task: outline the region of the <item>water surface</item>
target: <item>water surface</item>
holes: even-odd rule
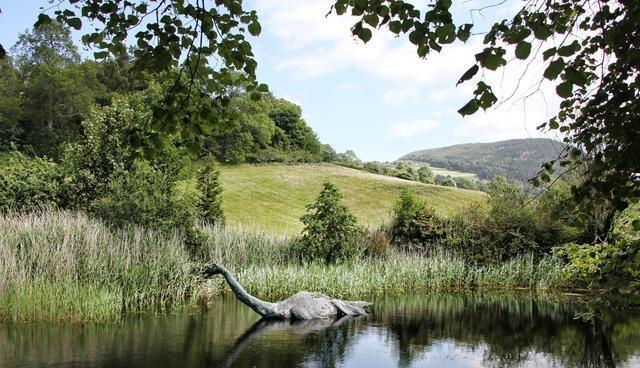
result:
[[[57,323],[0,324],[0,367],[298,367],[632,367],[640,367],[640,315],[634,312],[611,311],[603,321],[593,324],[575,318],[583,309],[582,303],[561,298],[543,299],[529,295],[469,294],[434,294],[376,299],[371,317],[331,322],[315,321],[304,323],[270,322],[260,321],[252,311],[232,298],[221,299],[206,312],[184,312],[168,315],[148,315],[128,316],[120,323],[85,324]]]

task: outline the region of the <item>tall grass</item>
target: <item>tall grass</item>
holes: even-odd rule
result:
[[[521,287],[539,290],[557,289],[566,287],[563,267],[561,263],[548,257],[536,263],[530,256],[520,257],[499,265],[491,266],[481,266],[470,264],[458,257],[441,252],[437,252],[427,257],[393,252],[385,258],[359,259],[352,262],[334,265],[312,264],[306,267],[294,264],[278,265],[256,265],[239,270],[237,277],[248,291],[264,298],[281,298],[302,290],[312,290],[326,293],[339,298],[360,298],[373,295],[409,293],[427,290],[453,290],[471,288],[512,288]]]
[[[0,311],[14,319],[32,319],[36,318],[53,319],[79,315],[93,318],[108,317],[123,310],[135,311],[153,308],[164,309],[193,300],[196,285],[192,270],[193,266],[179,236],[164,236],[138,228],[112,230],[100,222],[93,220],[82,214],[59,211],[25,214],[11,214],[0,217]],[[86,302],[87,297],[101,299],[101,305]],[[60,303],[78,303],[73,306]]]
[[[230,292],[221,277],[205,282],[199,275],[203,263],[211,260],[230,268],[248,291],[266,299],[282,298],[302,290],[319,291],[339,298],[359,298],[377,294],[395,294],[431,290],[474,288],[513,288],[550,289],[566,287],[563,265],[550,257],[537,262],[531,257],[521,257],[496,266],[482,266],[470,264],[461,258],[441,252],[425,256],[391,251],[384,257],[356,259],[350,262],[335,265],[313,264],[303,265],[292,257],[290,238],[270,235],[257,230],[236,227],[202,226],[209,239],[202,250],[203,258],[193,259],[185,249],[183,238],[178,234],[166,236],[140,228],[114,230],[80,213],[60,211],[43,211],[27,214],[12,213],[0,216],[0,320],[36,320],[40,319],[105,320],[117,318],[124,312],[151,310],[165,311],[180,306],[194,306],[215,294]]]

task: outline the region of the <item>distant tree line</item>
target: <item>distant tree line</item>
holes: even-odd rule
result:
[[[486,181],[460,177],[456,177],[439,175],[435,175],[428,164],[412,163],[404,161],[397,161],[394,163],[385,163],[376,161],[364,162],[358,158],[354,151],[348,150],[343,153],[336,154],[334,161],[336,164],[376,174],[396,177],[407,180],[429,184],[452,187],[456,187],[464,189],[475,190],[487,192],[489,188]]]

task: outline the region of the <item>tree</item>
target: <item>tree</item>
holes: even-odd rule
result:
[[[18,36],[18,40],[12,49],[16,64],[23,75],[28,76],[39,66],[46,65],[59,68],[80,63],[80,56],[71,38],[69,29],[59,22],[51,22],[36,28],[30,32],[26,31]]]
[[[12,144],[17,144],[21,138],[23,131],[20,121],[23,115],[23,98],[20,92],[22,88],[17,72],[13,67],[9,59],[0,60],[0,151],[7,151],[11,149]]]
[[[219,171],[211,164],[207,164],[198,171],[197,182],[197,186],[200,193],[198,200],[198,207],[201,219],[211,223],[224,223],[224,216],[222,206],[222,188],[219,177],[220,175]]]
[[[437,215],[434,209],[417,196],[415,192],[405,188],[401,191],[400,196],[393,210],[393,220],[391,226],[393,241],[399,245],[408,248],[424,248],[428,246],[435,247],[436,243],[441,239],[444,233],[444,224]]]
[[[356,238],[359,232],[356,219],[345,205],[341,203],[342,196],[333,184],[325,182],[316,202],[306,207],[307,213],[301,217],[304,227],[299,246],[301,252],[306,259],[321,259],[328,263],[350,259],[359,254],[357,247]]]
[[[95,65],[90,62],[80,63],[79,55],[71,39],[69,30],[57,22],[53,22],[47,25],[19,35],[19,40],[12,49],[15,53],[15,62],[22,77],[23,111],[21,118],[21,130],[25,132],[23,144],[31,146],[36,154],[58,157],[60,144],[78,139],[81,132],[80,121],[86,117],[97,95],[104,95],[106,91],[97,78]]]
[[[417,171],[418,176],[420,182],[432,184],[434,183],[434,175],[432,171],[429,166],[421,166]]]
[[[446,176],[440,175],[436,175],[434,181],[434,183],[438,185],[451,187],[455,187],[457,186],[456,182],[452,177],[448,175]]]
[[[622,1],[618,2],[586,0],[535,0],[526,2],[512,18],[495,22],[483,38],[484,48],[476,54],[474,64],[460,77],[458,84],[471,80],[480,71],[495,71],[506,65],[509,57],[530,62],[541,55],[545,63],[544,73],[539,77],[557,83],[556,93],[562,100],[558,114],[547,122],[540,125],[540,129],[558,130],[566,135],[564,141],[571,146],[557,160],[544,164],[537,177],[532,180],[534,185],[551,181],[556,161],[567,170],[575,170],[575,160],[586,160],[585,180],[573,190],[578,198],[608,202],[612,210],[605,227],[608,232],[616,211],[626,208],[628,199],[640,195],[640,131],[636,128],[640,115],[640,103],[638,99],[640,64],[640,1]],[[466,42],[476,30],[473,23],[458,24],[452,15],[452,0],[431,0],[425,13],[412,4],[401,0],[336,0],[331,9],[339,15],[349,13],[360,18],[352,28],[352,33],[366,43],[373,37],[373,29],[385,27],[395,35],[407,34],[410,42],[415,45],[418,57],[425,58],[432,52],[439,52],[456,41]],[[499,102],[483,76],[477,83],[473,98],[457,112],[464,116],[470,115],[481,109],[485,110]],[[475,10],[479,12],[487,8],[504,4],[503,2]]]
[[[135,43],[132,71],[138,79],[147,78],[151,75],[170,75],[173,81],[165,85],[164,98],[154,105],[154,129],[165,134],[172,134],[179,130],[186,137],[194,138],[200,131],[200,127],[210,125],[210,115],[228,103],[228,94],[234,86],[241,85],[256,98],[269,90],[267,86],[256,81],[255,71],[257,65],[247,35],[256,36],[260,34],[261,28],[255,11],[245,11],[241,0],[223,0],[212,2],[180,0],[135,0],[123,2],[119,0],[69,0],[66,9],[62,0],[51,14],[41,13],[36,24],[38,28],[51,23],[53,15],[56,20],[77,30],[90,25],[82,40],[85,45],[96,50],[95,59],[106,59],[111,55],[117,58],[127,54],[127,44]],[[195,150],[197,141],[193,140],[192,145]],[[211,104],[202,102],[211,99]]]

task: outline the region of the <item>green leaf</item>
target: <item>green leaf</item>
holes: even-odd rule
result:
[[[249,33],[253,36],[258,36],[261,32],[261,26],[257,21],[248,25],[248,29]]]
[[[71,27],[77,30],[80,30],[82,26],[82,21],[79,19],[81,18],[68,18],[67,20],[66,18],[66,23]]]
[[[108,52],[106,51],[102,51],[98,52],[95,52],[94,54],[94,58],[97,59],[103,59],[107,58],[108,54]]]
[[[259,84],[256,89],[258,92],[262,92],[266,93],[269,92],[268,86],[265,84]]]
[[[528,58],[531,52],[532,45],[529,42],[523,41],[519,43],[518,43],[515,50],[515,54],[518,59],[524,60]]]
[[[469,39],[470,35],[470,31],[472,27],[472,24],[464,24],[458,28],[457,35],[458,39],[462,41],[462,42],[466,42]]]
[[[531,30],[527,28],[521,27],[514,27],[509,30],[505,36],[505,39],[508,43],[513,44],[517,44],[523,41],[528,37],[531,35]]]
[[[549,27],[548,27],[544,24],[539,24],[534,30],[534,35],[537,39],[544,40],[545,40],[550,37],[552,33]]]
[[[574,40],[570,45],[566,45],[559,48],[557,52],[560,56],[568,57],[579,51],[581,47],[578,41]]]
[[[372,14],[368,14],[363,17],[364,21],[372,27],[377,27],[379,22],[379,18],[377,14],[376,14],[370,13]]]
[[[358,31],[357,36],[365,43],[367,43],[372,37],[372,33],[370,29],[366,28],[362,28]]]
[[[561,83],[556,87],[556,92],[560,97],[567,98],[571,97],[571,96],[573,92],[573,85],[570,81],[566,81]]]
[[[495,70],[500,66],[502,65],[507,61],[502,58],[501,57],[494,54],[489,54],[484,61],[484,66],[488,69],[496,71]]]
[[[461,76],[456,85],[457,86],[462,83],[470,79],[474,76],[476,75],[479,70],[479,66],[476,64],[470,68]]]
[[[634,219],[631,224],[634,231],[640,231],[640,219]]]
[[[568,67],[566,68],[565,69],[565,74],[566,80],[571,82],[572,83],[580,86],[584,86],[588,83],[588,79],[586,73],[578,70],[573,67]]]
[[[554,56],[556,53],[556,48],[554,47],[548,49],[543,52],[543,60],[545,61],[550,58]]]
[[[400,21],[394,20],[389,23],[389,30],[394,33],[397,34],[399,34],[400,33],[402,28],[402,24]]]
[[[471,115],[475,113],[478,109],[479,107],[478,103],[476,99],[472,99],[460,109],[459,108],[458,113],[462,115],[462,116]]]
[[[476,60],[480,63],[482,67],[495,71],[499,67],[506,64],[506,61],[503,57],[505,50],[502,48],[485,48],[482,52],[475,55]]]
[[[559,123],[557,121],[553,120],[551,122],[550,120],[549,127],[551,129],[558,129],[559,127]]]
[[[43,13],[38,14],[38,18],[34,25],[34,26],[36,29],[40,27],[41,26],[51,23],[51,18],[47,15]]]
[[[410,42],[416,45],[421,45],[424,39],[424,35],[420,32],[416,30],[415,30],[411,32],[410,31],[409,38]]]
[[[547,79],[550,80],[554,80],[558,77],[565,67],[565,63],[563,58],[559,58],[559,59],[552,61],[549,65],[544,72],[543,76]]]

